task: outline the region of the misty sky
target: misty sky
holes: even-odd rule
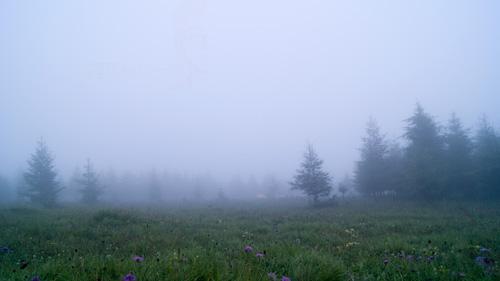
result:
[[[27,1],[5,0],[0,2],[0,174],[10,174],[22,170],[38,139],[43,136],[56,158],[57,170],[69,174],[89,156],[98,169],[134,170],[147,171],[154,167],[176,172],[209,173],[217,177],[275,174],[285,179],[295,171],[307,142],[314,144],[327,168],[337,179],[352,169],[368,117],[374,116],[391,139],[402,134],[403,120],[411,114],[417,100],[442,122],[454,111],[471,127],[483,112],[498,126],[500,121],[500,1],[421,0],[415,1],[309,1],[277,0],[229,1],[209,0],[133,1]]]

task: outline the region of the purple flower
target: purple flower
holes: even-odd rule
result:
[[[134,273],[131,272],[129,273],[128,274],[124,276],[123,281],[136,281],[136,276],[132,274]]]
[[[282,277],[281,281],[291,281],[291,278],[290,278],[286,276],[282,276]]]
[[[389,262],[389,260],[388,259],[384,259],[383,262],[384,266],[386,266]]]
[[[477,256],[475,259],[476,264],[484,268],[488,268],[493,267],[494,263],[494,260],[490,258],[481,256]]]
[[[33,281],[41,281],[40,277],[39,276],[35,276],[30,280]]]
[[[246,245],[244,248],[244,252],[247,253],[249,253],[253,251],[253,249],[250,245]]]
[[[142,256],[136,256],[138,255],[134,256],[133,255],[132,260],[138,263],[142,262],[144,261],[144,257]]]
[[[256,255],[257,258],[262,258],[266,255],[265,254],[261,252],[257,252]]]

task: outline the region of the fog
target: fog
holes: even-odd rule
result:
[[[112,174],[145,178],[154,170],[161,178],[185,178],[172,185],[182,191],[182,182],[203,182],[213,198],[221,190],[235,196],[243,191],[255,194],[266,191],[240,188],[251,181],[264,182],[272,176],[285,186],[298,167],[306,144],[313,144],[335,183],[353,171],[368,118],[373,116],[390,139],[401,139],[405,122],[418,102],[443,125],[454,111],[468,128],[473,128],[484,113],[497,128],[500,123],[500,52],[500,36],[496,36],[500,25],[500,3],[496,1],[283,1],[232,1],[174,0],[163,1],[1,1],[0,9],[0,174],[13,181],[24,170],[38,140],[43,137],[54,156],[56,168],[64,182],[69,185],[73,174],[90,158],[102,176]]]

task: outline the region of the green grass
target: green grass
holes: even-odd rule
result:
[[[0,280],[29,280],[38,274],[43,281],[110,280],[121,280],[126,273],[133,272],[139,281],[154,280],[270,280],[267,274],[274,271],[280,279],[283,274],[299,281],[346,280],[500,280],[498,261],[500,256],[500,208],[489,205],[472,205],[444,204],[422,207],[405,204],[388,207],[381,204],[363,204],[354,202],[332,208],[314,209],[302,207],[262,207],[251,206],[235,208],[150,209],[142,208],[118,209],[88,209],[73,207],[50,210],[20,208],[0,209],[0,246],[8,246],[15,250],[11,253],[0,253]],[[480,246],[492,250],[486,255],[498,262],[493,267],[485,269],[475,263],[474,258],[479,255]],[[131,260],[132,255],[144,255],[145,261],[139,264]],[[247,243],[255,249],[250,255],[242,250]],[[266,251],[265,258],[256,258],[255,251]],[[29,262],[26,268],[20,269],[20,260]]]

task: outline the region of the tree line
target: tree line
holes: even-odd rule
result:
[[[360,150],[360,159],[355,163],[354,184],[356,191],[363,196],[374,198],[391,197],[404,199],[427,200],[454,199],[500,199],[500,137],[486,118],[482,118],[474,135],[464,127],[460,119],[453,113],[446,126],[442,126],[418,104],[413,113],[405,122],[403,144],[387,139],[374,119],[369,120]],[[52,207],[56,205],[58,196],[63,188],[57,177],[53,158],[44,141],[40,140],[36,149],[28,161],[28,169],[24,172],[20,195],[27,198],[32,202],[45,207]],[[301,191],[315,203],[330,196],[333,186],[333,180],[330,174],[323,169],[323,162],[315,151],[312,145],[308,145],[302,162],[291,182],[291,189]],[[80,187],[81,201],[86,204],[96,204],[103,193],[104,187],[90,160],[86,161],[83,172],[78,175],[75,180]],[[158,178],[155,173],[150,179],[149,186],[150,197],[154,200],[161,198],[161,190]],[[350,181],[347,176],[339,185],[338,191],[344,195],[350,187]],[[276,189],[275,181],[271,186]]]
[[[366,134],[362,139],[362,146],[360,150],[360,160],[355,163],[354,178],[355,189],[363,196],[373,198],[389,197],[416,200],[431,200],[452,199],[456,200],[475,199],[500,199],[500,137],[485,116],[481,119],[474,135],[464,127],[460,119],[453,113],[446,126],[442,126],[418,103],[413,113],[405,122],[403,138],[404,144],[387,140],[376,121],[372,117],[367,123]],[[318,202],[320,198],[328,197],[332,190],[332,178],[322,167],[322,161],[315,152],[312,146],[308,146],[302,163],[291,183],[292,189],[298,189],[311,198],[313,202]],[[339,191],[345,193],[346,183],[339,183]]]
[[[440,126],[434,118],[425,111],[421,105],[417,105],[412,116],[406,119],[403,137],[405,145],[390,143],[382,133],[377,123],[372,118],[368,123],[365,136],[362,141],[360,160],[356,163],[355,174],[355,181],[358,191],[365,196],[376,197],[389,195],[398,197],[427,200],[452,199],[500,199],[500,139],[493,127],[485,117],[481,118],[479,125],[474,135],[464,127],[460,119],[453,113],[445,126]]]

